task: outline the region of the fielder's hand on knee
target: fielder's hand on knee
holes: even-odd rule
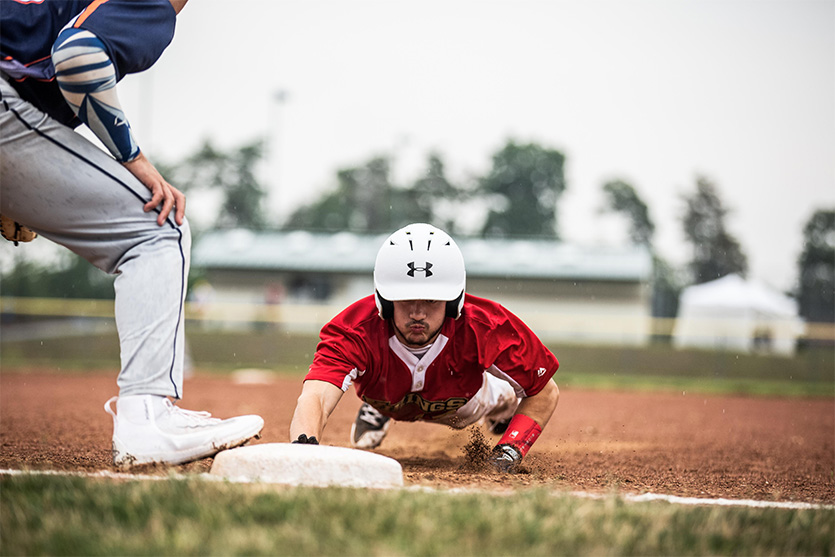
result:
[[[157,219],[157,225],[162,226],[173,209],[175,221],[178,225],[182,225],[185,213],[185,195],[167,182],[150,162],[145,157],[141,152],[136,158],[128,162],[121,163],[152,192],[152,199],[144,205],[145,212],[150,212],[159,206],[159,215]]]
[[[498,472],[507,473],[514,473],[522,460],[523,456],[517,448],[509,444],[500,444],[495,447],[488,459],[489,464]]]

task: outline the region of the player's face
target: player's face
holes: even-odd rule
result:
[[[422,300],[408,300],[406,301],[394,301],[393,322],[397,336],[405,345],[416,348],[427,345],[435,340],[439,333],[445,320],[446,306],[446,301]]]

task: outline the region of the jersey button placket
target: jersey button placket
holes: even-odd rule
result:
[[[416,392],[422,390],[424,385],[425,371],[425,367],[422,365],[417,365],[413,373],[412,392]]]

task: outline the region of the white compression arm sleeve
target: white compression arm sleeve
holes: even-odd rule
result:
[[[116,159],[121,162],[128,162],[136,158],[140,151],[124,113],[120,105],[116,90],[116,71],[101,40],[87,30],[68,28],[60,33],[52,49],[52,58],[56,73],[56,79],[63,95],[81,121],[85,123],[102,142]]]

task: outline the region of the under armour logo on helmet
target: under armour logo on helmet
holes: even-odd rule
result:
[[[410,262],[406,265],[409,267],[409,271],[407,271],[407,275],[411,277],[415,277],[415,272],[424,272],[426,277],[431,277],[433,274],[430,269],[432,268],[433,264],[429,262],[426,262],[424,267],[416,267],[414,262]]]

